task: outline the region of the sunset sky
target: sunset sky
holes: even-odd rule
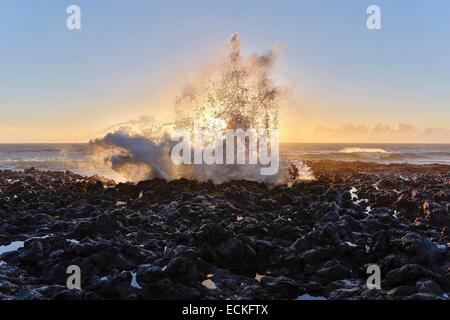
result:
[[[278,44],[285,48],[272,77],[290,89],[289,101],[282,113],[282,136],[284,142],[425,142],[450,143],[450,2],[446,0],[425,1],[389,0],[304,1],[300,0],[229,0],[225,1],[189,0],[133,0],[125,1],[103,0],[42,1],[0,0],[0,143],[45,142],[87,142],[111,125],[146,115],[165,121],[171,118],[173,101],[180,90],[198,70],[218,60],[218,54],[233,33],[238,32],[245,46],[245,53],[263,52]],[[70,32],[66,27],[66,7],[72,4],[80,5],[82,14],[82,30]],[[380,5],[382,14],[382,30],[370,31],[366,28],[366,7],[371,4]]]

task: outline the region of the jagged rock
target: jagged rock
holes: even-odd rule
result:
[[[305,293],[330,299],[441,299],[450,290],[449,255],[448,248],[450,167],[438,165],[416,166],[401,164],[384,165],[373,163],[317,161],[308,163],[317,178],[313,181],[296,181],[291,188],[248,181],[232,181],[221,185],[183,179],[168,182],[162,179],[116,184],[98,177],[87,178],[68,172],[45,172],[33,169],[22,172],[0,171],[0,273],[0,299],[292,299]],[[379,264],[382,274],[382,290],[368,290],[366,266],[374,263]],[[80,266],[82,291],[67,290],[67,268],[71,265]],[[358,202],[348,192],[353,187],[357,188]],[[215,284],[208,289],[201,283],[206,280]]]

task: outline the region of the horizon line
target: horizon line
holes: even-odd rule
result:
[[[419,144],[426,145],[450,145],[450,142],[280,142],[280,144],[356,144],[354,145],[361,144],[382,144],[387,145],[391,144],[392,145],[396,144],[411,145],[421,145]],[[86,142],[0,142],[0,145],[34,145],[67,144],[67,145],[74,144],[88,144],[91,142]]]

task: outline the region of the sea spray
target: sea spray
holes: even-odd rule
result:
[[[158,177],[170,180],[180,178],[203,180],[211,180],[216,183],[221,183],[235,179],[244,179],[272,183],[280,183],[291,182],[300,177],[311,177],[310,173],[297,163],[277,162],[276,173],[268,175],[260,174],[264,168],[261,163],[206,163],[188,164],[172,160],[171,151],[179,142],[173,138],[175,132],[181,130],[192,133],[196,130],[202,130],[202,138],[200,152],[202,157],[211,150],[211,147],[226,143],[224,138],[226,130],[250,130],[272,132],[279,129],[279,111],[287,92],[270,78],[270,72],[279,53],[279,47],[263,55],[254,54],[248,57],[241,56],[241,41],[236,33],[231,38],[221,62],[206,68],[181,93],[176,99],[174,123],[159,124],[154,119],[148,118],[121,124],[119,128],[90,143],[92,154],[129,180],[140,180]],[[251,147],[248,139],[244,142],[246,147]],[[199,152],[192,149],[192,154]],[[293,178],[292,172],[297,172]],[[231,150],[224,150],[226,154]]]

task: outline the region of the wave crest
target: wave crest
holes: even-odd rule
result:
[[[347,148],[342,149],[337,153],[382,153],[384,154],[391,153],[381,148],[367,148],[353,147],[349,147]]]

